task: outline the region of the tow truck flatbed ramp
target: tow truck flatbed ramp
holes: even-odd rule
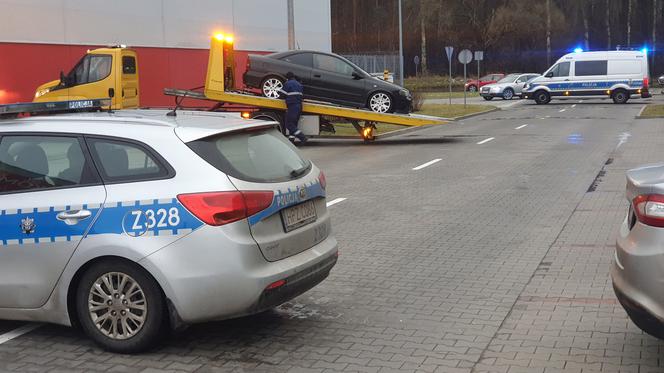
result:
[[[303,114],[323,115],[353,120],[383,123],[408,126],[418,126],[440,124],[446,123],[445,118],[424,115],[406,114],[377,113],[368,110],[344,107],[331,104],[315,103],[305,100],[302,109]],[[166,88],[163,93],[167,95],[185,98],[189,98],[249,106],[264,109],[270,109],[282,111],[286,111],[287,108],[284,100],[270,98],[244,93],[239,93],[227,91],[219,92],[206,92]]]

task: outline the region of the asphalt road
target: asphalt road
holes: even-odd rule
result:
[[[664,372],[664,343],[648,336],[631,324],[613,295],[608,272],[617,230],[628,208],[624,196],[624,170],[663,159],[664,120],[634,120],[643,103],[637,99],[619,107],[606,100],[573,100],[538,106],[526,101],[497,112],[387,138],[368,145],[355,140],[314,140],[301,150],[326,172],[335,234],[340,243],[341,257],[331,276],[318,287],[273,311],[237,320],[196,325],[165,340],[155,352],[133,356],[115,355],[100,351],[80,333],[72,329],[47,325],[3,343],[2,336],[17,324],[0,323],[0,371],[114,371],[118,372],[183,371],[212,372],[350,371],[531,372]]]

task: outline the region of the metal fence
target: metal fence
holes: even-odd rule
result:
[[[394,75],[394,81],[399,82],[399,58],[398,54],[344,54],[343,56],[369,73],[383,73],[385,69]]]

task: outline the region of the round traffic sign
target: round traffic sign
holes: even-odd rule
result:
[[[417,54],[414,58],[414,63],[417,65],[419,65],[420,61],[420,58]]]
[[[473,58],[471,50],[465,49],[458,53],[458,60],[463,64],[467,64],[471,62]]]

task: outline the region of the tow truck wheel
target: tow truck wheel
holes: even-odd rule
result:
[[[547,104],[549,103],[551,99],[550,95],[547,91],[543,90],[538,90],[540,91],[535,92],[534,97],[535,102],[539,105],[543,104]]]
[[[619,104],[624,104],[629,100],[629,96],[627,92],[625,90],[621,89],[616,89],[612,94],[612,98],[614,103]]]
[[[392,105],[392,100],[391,96],[387,93],[383,92],[375,92],[369,97],[368,104],[369,109],[375,112],[382,113],[387,113],[391,112],[393,104]]]
[[[133,353],[143,351],[150,348],[158,341],[167,319],[164,299],[159,285],[148,273],[137,265],[124,260],[114,259],[95,263],[81,276],[76,293],[76,312],[83,331],[100,346],[109,351],[120,353]]]
[[[279,98],[281,93],[279,92],[284,88],[284,83],[282,79],[278,77],[274,76],[270,76],[263,80],[261,86],[261,90],[264,96],[270,98]]]

